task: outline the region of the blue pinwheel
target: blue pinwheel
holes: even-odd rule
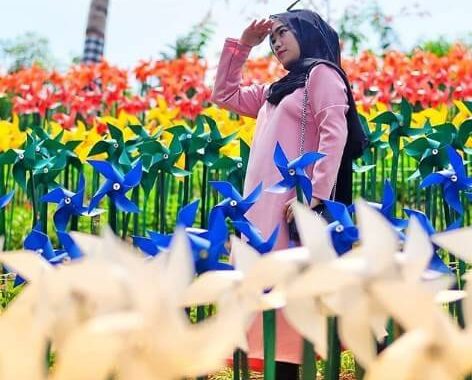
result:
[[[198,275],[210,270],[230,270],[234,268],[229,264],[221,261],[222,256],[227,254],[225,247],[225,243],[228,237],[228,233],[223,214],[221,210],[215,212],[208,230],[192,228],[198,207],[199,201],[197,200],[180,209],[176,221],[177,226],[184,227],[191,247],[195,263],[195,268]],[[163,250],[168,249],[173,236],[172,234],[163,234],[152,231],[148,231],[149,238],[136,236],[133,237],[134,244],[140,248],[147,255],[154,256],[158,254]]]
[[[405,212],[411,220],[412,216],[416,217],[422,227],[427,233],[430,237],[431,236],[436,233],[435,229],[430,221],[427,216],[423,212],[416,210],[405,208],[404,209]],[[438,254],[440,247],[433,243],[434,251],[429,264],[428,269],[441,273],[448,274],[452,274],[452,272],[448,265],[444,263]],[[447,230],[451,230],[460,227],[460,219],[459,223],[455,223],[447,228]]]
[[[99,190],[95,193],[90,202],[89,208],[89,212],[97,207],[102,198],[107,195],[112,201],[118,209],[124,212],[130,212],[135,213],[139,212],[138,206],[126,197],[126,193],[133,188],[139,185],[142,174],[142,164],[139,160],[124,177],[109,161],[87,160],[94,168],[96,170],[106,178],[106,181]]]
[[[64,250],[54,250],[50,239],[46,233],[42,232],[42,228],[41,223],[38,222],[31,231],[26,237],[23,244],[24,249],[34,251],[39,254],[52,264],[56,265],[61,263],[69,258],[68,253]]]
[[[266,253],[271,251],[275,244],[280,228],[280,224],[276,227],[268,239],[264,242],[261,231],[248,221],[237,221],[233,223],[234,227],[240,232],[246,236],[248,240],[248,244],[258,251],[262,255]]]
[[[213,217],[213,213],[217,210],[221,210],[224,216],[227,217],[233,221],[247,221],[244,215],[257,200],[261,194],[262,186],[262,182],[244,199],[231,183],[224,181],[209,181],[212,187],[225,197],[225,199],[216,205],[212,210],[210,214],[210,224]]]
[[[462,215],[464,211],[460,198],[460,192],[464,190],[468,199],[472,201],[472,193],[468,192],[468,191],[472,190],[472,178],[467,176],[462,158],[456,150],[450,146],[448,146],[447,151],[450,162],[450,168],[429,174],[420,184],[420,188],[425,188],[437,184],[442,186],[445,202],[457,212]]]
[[[401,231],[406,227],[408,223],[406,220],[397,218],[393,216],[393,212],[396,200],[394,190],[389,180],[385,180],[384,184],[382,200],[381,203],[373,202],[369,202],[369,204],[380,212],[392,225],[399,235],[400,239],[404,237]],[[350,211],[355,211],[354,205],[350,205]]]
[[[308,203],[311,203],[312,193],[312,184],[305,171],[305,167],[311,164],[313,164],[326,155],[318,152],[307,152],[295,159],[289,162],[279,143],[277,143],[274,153],[274,161],[279,171],[283,178],[280,182],[264,190],[266,191],[276,193],[284,193],[298,186],[302,191]]]
[[[195,261],[195,266],[197,274],[201,274],[208,271],[221,270],[234,270],[233,266],[227,262],[223,262],[220,260],[224,257],[228,258],[228,254],[225,245],[228,239],[228,232],[225,221],[225,218],[221,210],[216,211],[207,231],[199,235],[199,237],[205,239],[207,243],[206,247],[200,239],[200,250],[193,249]],[[193,245],[195,246],[195,241]]]
[[[156,256],[159,252],[168,247],[172,238],[172,234],[164,234],[148,230],[149,237],[133,236],[134,245],[141,249],[145,253],[151,256]],[[191,228],[195,220],[199,204],[199,200],[195,200],[187,205],[180,209],[177,215],[176,225],[185,228],[187,233],[189,228]],[[198,236],[200,235],[197,231],[193,230],[191,234],[196,244],[200,243]],[[207,230],[201,230],[198,232],[202,233]]]
[[[74,240],[67,232],[63,231],[56,231],[58,236],[59,241],[63,248],[66,253],[71,260],[75,260],[84,257],[84,255]]]
[[[343,203],[327,200],[323,201],[329,213],[330,219],[333,220],[328,226],[333,246],[339,256],[352,249],[353,244],[359,240],[359,233],[357,228],[353,222],[348,209]]]
[[[14,190],[13,190],[1,197],[0,198],[0,209],[1,209],[7,206],[10,201],[11,201],[14,195]]]
[[[54,222],[57,230],[64,231],[69,223],[71,216],[90,215],[88,212],[88,208],[83,205],[85,188],[85,180],[82,172],[80,175],[76,194],[70,191],[61,187],[58,187],[52,190],[41,198],[42,202],[54,203],[59,204],[54,215]]]

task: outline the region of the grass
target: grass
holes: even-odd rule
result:
[[[355,380],[355,364],[353,354],[349,351],[344,351],[341,356],[341,373],[340,380]],[[233,373],[231,368],[225,368],[220,371],[210,376],[208,380],[231,380],[233,377]],[[317,365],[318,371],[316,380],[324,380],[324,360],[318,360]],[[251,380],[263,380],[263,373],[251,372],[250,377]]]

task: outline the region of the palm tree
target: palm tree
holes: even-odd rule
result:
[[[82,63],[93,63],[100,62],[103,56],[105,39],[105,33],[108,10],[109,0],[91,0],[87,24],[84,48],[82,59]]]

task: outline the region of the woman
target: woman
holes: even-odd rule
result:
[[[211,101],[222,107],[242,115],[258,118],[248,164],[244,190],[245,197],[262,181],[265,189],[282,179],[272,159],[278,141],[290,161],[299,156],[301,143],[304,151],[318,151],[327,155],[313,166],[307,169],[313,186],[313,195],[310,206],[315,207],[324,199],[334,198],[347,204],[352,202],[352,159],[360,155],[365,144],[365,136],[360,125],[348,80],[340,67],[340,52],[338,34],[314,12],[306,10],[295,10],[271,16],[268,20],[253,21],[243,32],[239,39],[226,39],[218,67]],[[296,200],[293,193],[277,194],[263,192],[259,200],[245,215],[267,238],[279,223],[280,231],[274,250],[288,247],[288,224],[293,218],[292,205]],[[269,34],[272,52],[288,72],[284,78],[272,84],[240,86],[242,68],[252,47],[260,44]],[[287,324],[281,312],[277,312],[277,378],[287,380],[296,379],[301,356],[302,338]],[[262,329],[262,318],[258,317],[249,330],[249,358],[263,358]],[[306,130],[301,132],[305,85],[307,87]]]

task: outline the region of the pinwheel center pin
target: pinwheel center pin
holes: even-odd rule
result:
[[[163,153],[163,158],[166,159],[170,158],[169,157],[169,156],[166,152],[164,155]]]
[[[243,164],[241,163],[237,163],[237,168],[242,168],[243,166]]]
[[[209,143],[213,140],[210,138],[211,137],[207,138],[207,142]]]
[[[43,171],[43,173],[47,174],[49,170],[47,169],[49,168],[44,168]]]
[[[207,259],[208,257],[208,252],[205,250],[201,250],[199,254],[200,258],[203,259]]]
[[[186,137],[187,139],[191,139],[192,135],[191,134],[187,134]]]
[[[115,149],[119,147],[119,144],[118,143],[114,143],[113,146]]]
[[[452,175],[450,178],[451,181],[453,182],[457,182],[458,179],[456,175]]]
[[[118,191],[121,187],[122,186],[118,183],[114,183],[112,187],[114,189],[112,190]]]
[[[66,204],[70,204],[71,202],[71,198],[70,197],[66,197],[64,200],[65,205]]]
[[[22,153],[21,152],[18,156],[19,159],[22,160],[24,159],[24,154]]]
[[[289,168],[288,173],[290,176],[294,176],[296,172],[295,169],[290,169]]]
[[[39,146],[35,148],[35,150],[38,154],[40,151],[40,147]]]
[[[433,149],[432,152],[433,155],[437,155],[439,151],[437,150],[439,149]]]
[[[233,200],[230,201],[230,206],[235,207],[237,205],[237,201]]]
[[[340,233],[344,230],[344,226],[342,225],[338,225],[335,227],[335,231],[339,233]]]

